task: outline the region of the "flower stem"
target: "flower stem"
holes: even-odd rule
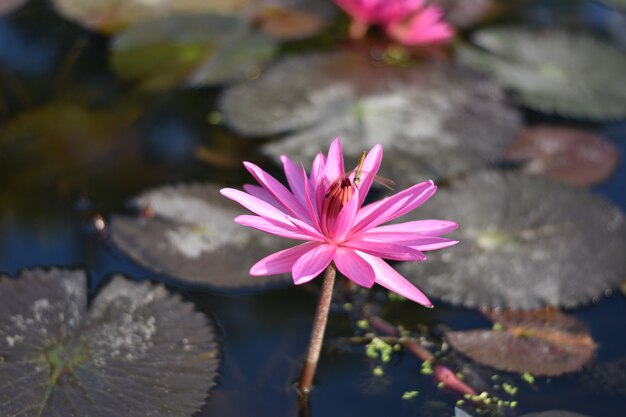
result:
[[[336,273],[336,268],[332,262],[325,270],[322,288],[312,330],[306,359],[299,383],[300,396],[306,397],[310,392],[319,358],[330,307]]]

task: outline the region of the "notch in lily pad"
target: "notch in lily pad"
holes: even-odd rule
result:
[[[548,306],[572,307],[598,300],[609,290],[619,285],[626,275],[626,263],[623,255],[626,251],[626,217],[616,206],[586,191],[556,182],[512,172],[485,171],[454,183],[451,188],[440,192],[438,197],[422,208],[421,217],[453,218],[462,226],[450,236],[462,243],[440,254],[432,253],[428,261],[420,264],[400,264],[398,270],[430,295],[451,303],[468,307],[499,307],[517,309],[533,309]]]
[[[289,275],[254,277],[249,276],[249,268],[269,252],[285,249],[288,244],[281,239],[247,228],[242,228],[232,220],[245,211],[219,194],[219,187],[211,184],[192,184],[188,185],[167,186],[148,191],[133,199],[131,203],[139,212],[136,216],[114,215],[111,222],[111,239],[121,250],[143,266],[185,282],[221,290],[261,289],[291,284],[292,280]]]
[[[201,15],[179,15],[140,23],[120,33],[114,38],[111,53],[111,61],[114,69],[121,78],[137,82],[143,88],[149,90],[167,89],[176,86],[198,87],[222,84],[255,76],[259,73],[263,65],[273,57],[277,49],[277,45],[270,37],[251,28],[246,22],[234,17],[209,14]]]
[[[102,289],[88,308],[86,275],[83,271],[54,269],[24,270],[16,279],[0,277],[0,414],[4,416],[69,416],[82,417],[123,415],[129,417],[153,416],[158,417],[191,417],[204,403],[209,389],[214,386],[219,362],[219,348],[213,328],[204,315],[194,311],[193,306],[167,291],[164,287],[146,282],[137,283],[118,276]]]
[[[492,75],[503,84],[516,92],[521,103],[537,111],[580,119],[599,120],[614,120],[626,117],[626,85],[623,81],[623,74],[626,68],[626,55],[616,47],[582,33],[574,33],[556,29],[541,31],[518,27],[498,27],[480,30],[472,38],[473,45],[460,47],[457,55],[462,63]]]

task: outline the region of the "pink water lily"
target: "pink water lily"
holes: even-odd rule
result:
[[[430,6],[426,6],[417,11],[413,12],[402,18],[390,22],[384,26],[385,31],[390,38],[405,45],[411,46],[444,43],[450,41],[455,35],[455,31],[444,19],[444,12],[440,7],[434,5]]]
[[[405,17],[421,8],[424,4],[424,0],[335,0],[335,3],[351,16],[352,20],[350,28],[350,34],[352,38],[358,39],[363,37],[366,33],[370,25],[377,24],[381,26]]]
[[[239,216],[234,220],[239,224],[255,228],[274,235],[307,242],[270,255],[256,263],[250,270],[250,275],[267,275],[291,272],[295,284],[303,284],[315,278],[333,262],[337,269],[345,276],[359,285],[369,288],[375,283],[425,306],[433,306],[427,297],[383,260],[404,261],[422,261],[426,259],[423,252],[455,245],[457,241],[439,237],[459,227],[455,222],[440,220],[421,220],[389,225],[381,225],[416,209],[435,193],[436,187],[432,181],[422,182],[382,200],[363,206],[364,201],[378,171],[383,153],[381,145],[375,145],[367,155],[358,170],[345,175],[342,149],[338,138],[332,142],[327,157],[320,153],[315,157],[310,175],[285,156],[281,157],[290,190],[256,165],[245,161],[245,166],[260,185],[244,185],[245,192],[230,188],[222,189],[221,193],[256,214]]]

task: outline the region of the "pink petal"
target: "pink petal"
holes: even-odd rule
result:
[[[376,275],[376,283],[404,297],[427,307],[432,307],[432,304],[425,295],[401,275],[380,258],[364,253],[359,254],[372,266]]]
[[[443,220],[416,220],[418,221],[405,222],[396,224],[381,226],[365,231],[363,235],[375,235],[382,236],[387,234],[392,235],[396,233],[416,233],[431,236],[437,236],[445,234],[457,229],[459,225],[455,222]]]
[[[329,149],[328,156],[325,166],[324,177],[325,181],[331,182],[338,179],[343,177],[345,173],[342,150],[341,145],[339,138],[336,138],[331,144]]]
[[[305,208],[307,209],[309,216],[312,220],[315,227],[321,234],[320,217],[319,210],[315,200],[312,196],[315,191],[309,182],[307,178],[305,169],[303,167],[301,173],[304,186],[304,196]]]
[[[402,216],[412,211],[420,206],[430,198],[436,192],[437,188],[433,182],[430,180],[417,185],[425,188],[422,189],[421,187],[417,187],[414,199],[395,213],[384,221],[390,221],[394,219]]]
[[[331,231],[331,235],[334,241],[339,243],[344,241],[352,228],[360,205],[360,193],[358,187],[352,196],[341,210],[334,224],[334,230]]]
[[[435,192],[436,188],[430,180],[413,186],[387,198],[364,207],[358,213],[353,230],[353,234],[362,231],[372,228],[408,212],[417,207],[429,198]]]
[[[443,20],[443,11],[440,7],[434,6],[428,6],[406,18],[393,21],[385,25],[385,31],[391,38],[406,45],[413,45],[439,43],[449,41],[455,34],[454,30],[448,23]]]
[[[287,188],[273,177],[259,167],[249,162],[244,162],[244,165],[255,179],[260,183],[262,187],[268,191],[274,198],[284,206],[286,210],[290,212],[296,216],[306,218],[306,212],[300,203]]]
[[[305,202],[304,189],[304,183],[301,177],[301,169],[296,166],[287,156],[283,155],[280,157],[282,162],[286,178],[290,188],[296,199],[304,206]]]
[[[350,241],[343,243],[344,246],[359,250],[371,255],[386,259],[400,261],[424,261],[427,257],[418,250],[408,245],[385,242],[369,241],[361,239],[351,239]]]
[[[363,259],[358,253],[353,250],[343,247],[338,247],[333,260],[338,269],[343,275],[359,285],[367,288],[371,288],[375,281],[375,274],[373,269],[370,264]]]
[[[270,234],[291,239],[304,240],[311,240],[311,236],[301,232],[294,226],[289,227],[267,219],[258,216],[246,215],[241,215],[234,219],[235,222],[241,225],[254,228]]]
[[[420,251],[427,251],[439,249],[455,245],[458,241],[450,239],[407,232],[385,233],[378,233],[367,231],[354,238],[349,242],[364,242],[360,244],[369,244],[383,243],[407,246]],[[394,259],[380,255],[380,256],[387,259]]]
[[[301,256],[294,264],[292,270],[293,279],[295,284],[298,285],[308,282],[316,277],[329,265],[333,258],[337,249],[335,245],[319,244],[318,245]]]
[[[260,199],[270,204],[275,207],[281,211],[284,211],[284,206],[280,203],[266,190],[262,187],[256,185],[248,184],[244,184],[243,187],[244,191],[251,195]]]
[[[375,145],[366,156],[362,169],[361,182],[358,187],[360,191],[359,208],[363,203],[378,171],[382,160],[383,153],[383,149],[381,145]]]
[[[287,220],[287,214],[257,197],[248,194],[239,190],[228,188],[220,189],[221,194],[230,199],[237,202],[254,213],[262,217],[273,220],[283,225],[289,226],[293,225]]]
[[[288,220],[300,231],[305,234],[309,235],[309,238],[315,240],[319,240],[323,241],[326,240],[325,236],[317,229],[309,224],[291,216],[287,216]]]
[[[312,249],[320,244],[313,242],[309,242],[284,250],[277,252],[266,257],[257,262],[250,270],[250,275],[257,276],[261,276],[286,273],[290,272],[297,260]]]
[[[459,241],[445,238],[437,237],[431,237],[427,238],[415,239],[417,240],[407,243],[413,248],[422,251],[427,251],[436,250],[444,248],[453,246],[459,243]]]
[[[323,153],[319,152],[314,158],[310,175],[310,182],[313,186],[317,186],[318,182],[323,175],[324,170],[326,162],[326,158]]]

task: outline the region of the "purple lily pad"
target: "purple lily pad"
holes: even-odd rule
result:
[[[452,347],[480,363],[501,370],[522,373],[527,372],[539,376],[555,376],[577,371],[591,359],[596,349],[596,345],[582,323],[553,309],[536,311],[520,312],[489,313],[488,317],[501,325],[500,330],[447,331],[446,338]]]
[[[619,163],[619,157],[618,152],[614,145],[596,134],[578,129],[543,126],[524,129],[518,137],[510,146],[503,157],[507,160],[522,163],[522,171],[527,174],[544,176],[578,186],[590,186],[601,182],[609,178]]]

